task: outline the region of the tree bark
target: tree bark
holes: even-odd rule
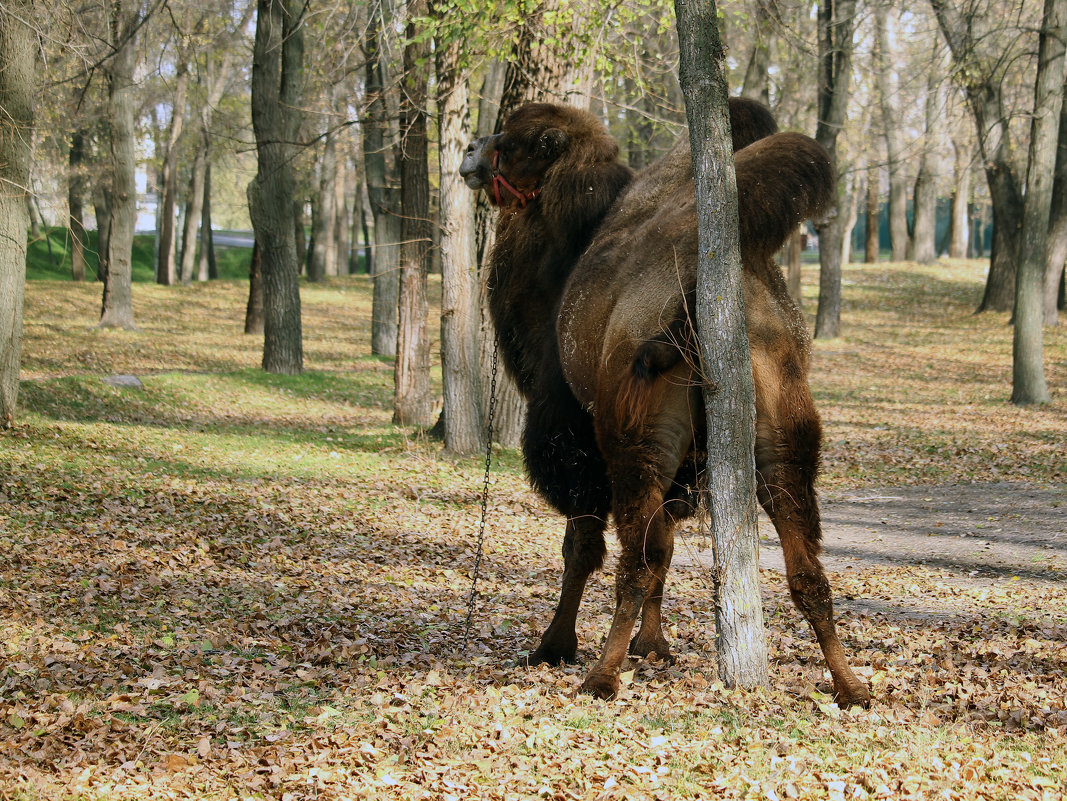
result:
[[[68,159],[69,170],[68,177],[68,227],[71,244],[72,266],[72,281],[84,281],[86,277],[86,266],[85,255],[86,233],[83,220],[84,216],[83,204],[86,181],[83,172],[83,167],[85,160],[85,148],[84,131],[79,129],[72,133]]]
[[[1012,148],[1010,140],[1010,116],[1005,107],[1000,77],[989,70],[977,56],[972,17],[962,15],[949,0],[930,0],[937,19],[951,51],[956,73],[960,76],[974,121],[992,203],[995,234],[990,267],[983,298],[977,311],[1008,311],[1012,309],[1015,295],[1014,285],[1022,220],[1023,200],[1012,165]]]
[[[879,173],[876,167],[869,167],[867,177],[867,188],[865,214],[866,218],[865,249],[865,263],[874,264],[879,261],[880,247],[880,208]]]
[[[896,110],[894,106],[891,78],[892,71],[889,59],[889,42],[887,20],[888,7],[880,2],[875,9],[876,30],[875,45],[876,76],[884,139],[886,143],[889,179],[889,204],[888,209],[891,249],[891,261],[898,262],[906,259],[909,236],[908,232],[906,176]]]
[[[108,86],[107,121],[109,129],[111,189],[106,253],[107,269],[103,294],[100,327],[135,328],[132,301],[132,249],[136,215],[134,92],[134,72],[137,60],[137,30],[140,18],[140,5],[130,0],[115,0],[110,35],[114,54],[105,64]]]
[[[96,280],[102,283],[106,283],[107,269],[107,259],[110,218],[110,175],[99,175],[93,186],[93,198],[94,212],[97,222],[97,263]]]
[[[261,253],[257,239],[254,243],[249,270],[250,287],[244,329],[245,334],[264,334],[264,312]]]
[[[205,154],[206,158],[204,176],[200,233],[200,240],[198,277],[200,281],[214,280],[218,278],[217,263],[213,241],[212,226],[211,194],[212,190],[210,151]]]
[[[1044,325],[1053,326],[1058,325],[1058,309],[1062,307],[1061,299],[1067,258],[1067,102],[1062,102],[1061,107],[1054,180],[1047,237],[1044,294]],[[1065,86],[1065,100],[1067,100],[1067,86]]]
[[[797,304],[798,309],[803,309],[802,284],[802,254],[805,228],[802,224],[789,238],[787,246],[787,288],[790,295]]]
[[[479,342],[478,281],[474,239],[474,218],[473,197],[458,174],[469,136],[469,74],[459,67],[462,43],[439,41],[436,48],[439,126],[442,296],[441,327],[444,433],[445,449],[456,454],[478,453],[485,450],[485,429],[481,412],[481,373],[479,367]]]
[[[385,63],[379,25],[383,13],[381,0],[376,0],[370,8],[366,43],[367,56],[365,93],[366,107],[362,126],[366,179],[370,206],[374,221],[372,330],[371,335],[372,353],[383,356],[395,356],[397,352],[397,324],[399,289],[400,202],[399,189],[395,182],[396,171],[388,164],[386,139],[392,135],[385,93]]]
[[[303,77],[303,3],[298,0],[259,0],[252,73],[252,118],[257,147],[258,172],[248,189],[250,213],[262,261],[264,328],[263,369],[272,373],[297,374],[302,371],[303,361],[299,274],[292,228],[294,181],[292,165],[299,126]]]
[[[755,400],[743,298],[736,187],[732,153],[723,49],[720,44],[714,0],[676,0],[680,54],[680,78],[689,122],[697,200],[699,249],[696,312],[706,389],[704,393],[708,428],[708,493],[716,577],[714,587],[719,675],[727,686],[760,686],[768,682],[768,659],[759,584],[754,451]]]
[[[1051,401],[1045,378],[1042,336],[1046,263],[1046,248],[1057,155],[1057,147],[1064,92],[1065,70],[1065,36],[1067,32],[1067,0],[1045,0],[1039,44],[1038,65],[1029,152],[1029,162],[1019,265],[1015,290],[1013,353],[1013,390],[1011,400],[1016,405],[1043,404]]]
[[[909,259],[921,264],[929,264],[937,259],[936,236],[936,215],[937,197],[936,176],[937,172],[936,135],[940,110],[939,94],[939,83],[941,76],[932,71],[928,77],[925,101],[925,118],[923,144],[913,195],[913,225],[912,236],[909,242]]]
[[[430,387],[430,346],[427,330],[428,305],[427,284],[432,237],[429,213],[428,140],[426,110],[428,75],[423,65],[430,55],[429,41],[418,41],[416,24],[409,20],[403,60],[404,72],[400,117],[402,136],[399,163],[401,179],[401,249],[398,328],[393,423],[426,426],[433,424],[433,398]],[[414,0],[408,7],[409,17],[416,18],[426,13],[426,0]]]
[[[191,170],[184,220],[178,277],[182,284],[189,285],[193,282],[197,262],[197,243],[199,236],[199,229],[202,219],[204,191],[208,155],[205,142],[202,138],[198,145]]]
[[[34,88],[37,45],[36,33],[27,23],[35,17],[32,0],[14,0],[0,7],[0,150],[0,426],[9,427],[14,423],[18,398],[22,338],[28,215],[27,204],[34,119]]]
[[[855,22],[855,0],[823,0],[818,7],[819,57],[817,141],[827,150],[832,165],[837,169],[837,136],[844,124],[846,114]],[[838,205],[829,220],[818,224],[820,261],[820,292],[815,328],[815,338],[834,338],[840,335],[841,295],[841,255],[845,221],[841,213],[843,185],[838,180]]]
[[[352,235],[352,224],[353,218],[351,206],[349,202],[350,192],[350,165],[346,156],[343,151],[341,157],[337,159],[338,178],[335,182],[335,198],[336,222],[334,230],[335,275],[347,275],[352,272],[350,258]]]
[[[955,156],[954,187],[952,199],[951,234],[949,242],[949,258],[966,258],[968,253],[969,231],[970,233],[969,210],[972,153],[969,147],[953,139],[953,145]]]
[[[180,51],[177,58],[174,96],[161,175],[161,190],[162,199],[157,253],[156,280],[158,284],[173,285],[177,281],[175,228],[177,185],[177,147],[184,126],[189,78],[188,60],[184,51]]]
[[[314,282],[321,281],[326,275],[337,275],[336,260],[336,230],[337,221],[336,198],[337,166],[337,130],[327,130],[324,140],[322,156],[319,161],[319,183],[313,218],[313,240],[314,244],[308,265],[308,280]]]

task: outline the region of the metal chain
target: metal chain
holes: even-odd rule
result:
[[[465,650],[467,646],[476,599],[476,592],[481,562],[482,562],[489,489],[496,400],[496,389],[498,369],[498,346],[494,343],[491,365],[491,375],[484,477],[476,556],[470,592],[467,604],[467,614],[462,641],[461,650]]]

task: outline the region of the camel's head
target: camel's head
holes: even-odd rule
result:
[[[507,121],[501,133],[478,139],[470,144],[459,171],[469,187],[474,190],[485,189],[492,204],[500,206],[526,206],[540,195],[546,173],[569,148],[573,137],[564,130],[576,110],[549,104],[527,104],[514,113]]]

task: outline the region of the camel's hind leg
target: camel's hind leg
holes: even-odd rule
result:
[[[832,676],[834,695],[840,706],[869,705],[870,694],[867,688],[851,671],[835,627],[831,589],[818,555],[821,548],[821,525],[814,485],[818,464],[821,426],[805,380],[795,365],[774,364],[765,353],[753,349],[753,364],[757,398],[756,448],[757,488],[759,499],[775,526],[782,544],[790,592],[795,604],[813,628]]]
[[[692,441],[692,425],[689,413],[688,367],[648,380],[628,377],[630,393],[621,390],[617,404],[606,398],[597,421],[597,434],[611,480],[613,512],[621,548],[616,575],[616,608],[602,655],[583,683],[581,690],[606,699],[617,693],[620,672],[638,615],[643,614],[642,628],[633,642],[633,652],[669,657],[669,650],[661,630],[661,606],[664,582],[673,552],[674,519],[665,511],[665,496]]]

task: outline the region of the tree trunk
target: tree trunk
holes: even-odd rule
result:
[[[676,0],[680,54],[680,79],[685,99],[691,138],[698,213],[699,254],[696,300],[696,314],[705,379],[709,388],[704,394],[708,427],[708,494],[716,579],[714,585],[719,675],[727,686],[761,686],[768,682],[768,659],[759,582],[754,451],[755,400],[742,291],[742,271],[739,245],[736,184],[734,175],[723,50],[719,40],[714,0]]]
[[[844,208],[841,244],[841,262],[844,266],[851,261],[854,228],[858,220],[858,210],[860,189],[858,185],[860,180],[860,170],[850,168],[844,180],[843,200],[840,206]]]
[[[970,225],[969,221],[971,168],[972,154],[969,147],[953,139],[953,145],[955,156],[955,170],[950,229],[949,252],[950,258],[967,258]]]
[[[107,121],[109,129],[111,186],[107,246],[107,269],[103,294],[100,327],[135,328],[132,303],[132,249],[136,215],[136,169],[134,105],[134,74],[137,58],[137,32],[140,14],[139,5],[131,0],[117,0],[113,5],[114,16],[111,22],[111,42],[115,48],[113,56],[105,65],[108,87]]]
[[[211,195],[212,187],[211,174],[210,151],[206,155],[202,201],[202,209],[200,231],[200,243],[198,276],[200,281],[214,280],[218,278],[218,272],[212,233],[211,206]]]
[[[485,447],[485,433],[481,410],[481,374],[479,368],[479,330],[477,262],[475,256],[473,198],[458,173],[470,135],[468,74],[459,67],[462,43],[439,41],[436,49],[439,126],[439,139],[442,288],[441,332],[444,430],[445,448],[452,453],[467,454],[482,452]]]
[[[308,281],[319,282],[327,275],[336,275],[336,233],[335,228],[337,224],[336,199],[337,165],[337,132],[329,129],[325,136],[322,155],[319,161],[319,183],[313,218],[313,239],[314,245],[308,264]]]
[[[802,284],[802,255],[805,229],[803,225],[795,230],[788,240],[787,249],[787,288],[790,295],[797,304],[798,309],[803,309]]]
[[[388,165],[386,140],[393,137],[385,94],[385,67],[378,24],[382,13],[382,0],[376,0],[370,9],[366,41],[366,108],[362,125],[366,177],[369,201],[374,221],[372,330],[371,337],[372,353],[383,356],[395,356],[397,352],[397,324],[399,289],[400,197],[395,181],[396,171]]]
[[[197,243],[203,208],[203,202],[207,160],[206,142],[201,139],[195,155],[192,167],[183,229],[181,255],[178,273],[179,280],[185,285],[190,285],[194,279],[197,262]]]
[[[418,41],[416,24],[409,21],[407,27],[408,43],[405,47],[403,89],[400,111],[400,124],[403,134],[399,162],[401,181],[401,252],[397,353],[395,364],[395,390],[393,422],[397,424],[428,426],[433,423],[433,397],[430,387],[430,344],[427,331],[428,304],[427,283],[432,237],[429,209],[428,149],[426,108],[428,76],[423,65],[430,55],[429,41]],[[409,6],[409,16],[414,18],[426,13],[426,0],[415,0]]]
[[[827,150],[832,166],[837,169],[836,141],[846,117],[855,21],[855,0],[822,0],[818,7],[819,56],[817,141]],[[815,329],[815,338],[834,338],[840,335],[841,293],[841,258],[844,221],[840,212],[818,226],[820,262],[820,290]],[[838,211],[842,204],[842,182],[838,180]]]
[[[94,212],[97,222],[97,263],[96,280],[106,284],[107,268],[107,246],[109,235],[111,195],[110,188],[110,176],[99,175],[93,186],[93,198]]]
[[[246,315],[244,329],[245,334],[257,334],[262,335],[264,331],[264,308],[261,252],[259,247],[258,240],[254,242],[249,271],[250,284],[249,297],[246,309]]]
[[[347,275],[352,272],[350,258],[352,235],[352,211],[348,198],[350,197],[349,184],[350,169],[347,157],[343,156],[338,159],[338,178],[335,182],[335,202],[336,218],[334,243],[335,261],[335,275]]]
[[[936,261],[936,189],[935,176],[927,162],[925,153],[921,159],[915,183],[913,207],[914,219],[912,236],[909,246],[908,259],[921,264],[928,264]]]
[[[948,0],[931,0],[931,4],[950,49],[956,71],[962,77],[968,102],[974,121],[992,203],[995,235],[990,268],[982,301],[977,311],[1010,311],[1013,305],[1015,294],[1014,286],[1022,218],[1023,199],[1012,166],[1012,148],[1010,140],[1010,117],[1005,108],[1001,76],[987,67],[976,54],[972,18],[964,15]]]
[[[1053,326],[1058,325],[1058,308],[1063,306],[1060,302],[1067,258],[1067,102],[1062,102],[1055,166],[1055,172],[1047,238],[1044,295],[1044,325]],[[1067,87],[1065,87],[1065,100],[1067,100]]]
[[[28,215],[27,204],[34,119],[34,88],[37,47],[37,35],[27,22],[36,18],[31,0],[14,0],[0,7],[0,108],[3,112],[0,116],[0,426],[9,427],[14,423],[18,398],[22,338]]]
[[[253,126],[257,145],[258,172],[248,189],[250,214],[261,256],[263,287],[264,333],[263,369],[272,373],[299,374],[303,365],[301,313],[297,262],[292,227],[292,214],[295,185],[292,166],[299,127],[303,78],[303,3],[298,0],[259,0],[251,82]]]
[[[84,131],[78,129],[72,133],[68,161],[69,166],[68,181],[68,227],[71,244],[72,266],[72,281],[84,281],[86,277],[85,246],[84,210],[83,205],[85,186],[85,177],[83,173],[83,166],[85,159],[85,150]]]
[[[162,197],[157,253],[156,282],[165,285],[173,285],[177,281],[175,228],[177,185],[177,147],[184,125],[189,77],[188,60],[184,52],[179,52],[178,56],[172,114],[168,129],[166,148],[162,165],[160,190]]]
[[[867,188],[865,214],[866,218],[865,245],[865,263],[874,264],[879,261],[880,245],[880,210],[879,171],[874,167],[869,167],[867,177]]]
[[[1065,37],[1067,33],[1067,0],[1045,0],[1039,44],[1038,65],[1029,152],[1029,163],[1019,266],[1017,275],[1014,314],[1012,404],[1023,405],[1047,403],[1051,400],[1045,379],[1042,336],[1046,263],[1046,248],[1057,156],[1057,147],[1064,92],[1065,70]]]
[[[913,211],[914,217],[912,236],[909,245],[909,259],[921,264],[929,264],[937,259],[936,236],[936,216],[937,196],[936,177],[938,170],[936,148],[936,135],[940,111],[939,90],[940,73],[931,72],[928,77],[925,101],[925,119],[923,145],[918,171],[914,187]]]
[[[902,149],[891,81],[892,71],[889,58],[889,40],[887,26],[887,5],[880,3],[875,6],[876,33],[875,44],[876,76],[884,139],[886,143],[889,179],[889,204],[888,209],[891,250],[891,261],[898,262],[906,259],[908,242],[907,197],[905,163],[902,157]]]

